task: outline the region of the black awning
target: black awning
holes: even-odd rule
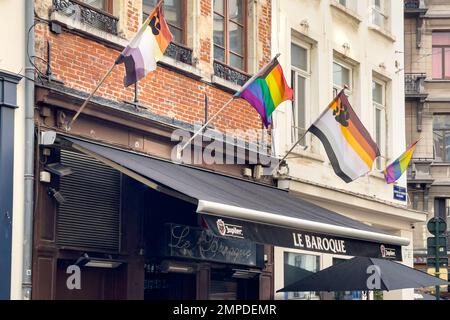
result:
[[[409,239],[389,235],[377,229],[318,206],[297,197],[286,191],[252,182],[155,158],[145,155],[70,137],[63,137],[73,148],[90,155],[122,172],[150,185],[160,186],[167,190],[184,195],[198,203],[197,212],[203,215],[206,223],[217,235],[226,237],[245,238],[258,242],[279,246],[322,252],[326,252],[350,255],[363,255],[381,257],[382,253],[388,252],[392,259],[401,259],[401,245],[409,245]],[[362,248],[371,248],[367,251]]]

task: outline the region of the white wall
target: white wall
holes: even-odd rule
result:
[[[21,299],[22,261],[23,223],[24,191],[23,187],[24,175],[24,82],[22,79],[17,88],[17,103],[19,107],[15,111],[15,141],[14,164],[13,214],[12,261],[11,299]],[[0,49],[0,69],[15,73],[19,73],[24,74],[25,54],[25,0],[2,0],[0,3],[0,38],[2,42]]]
[[[391,160],[395,159],[405,150],[404,99],[403,46],[403,5],[401,1],[385,1],[389,4],[390,17],[388,21],[391,36],[385,32],[372,31],[370,4],[372,0],[358,0],[356,14],[348,14],[332,5],[336,0],[273,0],[273,54],[281,53],[280,61],[285,71],[286,78],[290,83],[290,52],[291,34],[293,29],[313,44],[311,60],[312,68],[308,124],[311,124],[333,99],[332,74],[333,52],[346,54],[344,60],[349,64],[354,64],[354,85],[356,89],[351,99],[353,107],[370,133],[374,138],[374,108],[372,104],[372,74],[376,73],[380,79],[387,82],[387,157]],[[304,157],[289,162],[290,172],[292,176],[325,185],[330,185],[337,188],[375,197],[382,200],[405,204],[394,200],[392,186],[386,184],[381,173],[373,173],[354,182],[347,184],[337,177],[331,167],[325,152],[319,140],[314,137],[308,137],[309,149],[303,153]],[[276,150],[282,157],[292,144],[291,133],[292,114],[290,102],[287,102],[277,108],[274,114]],[[406,177],[401,178],[399,185],[406,186]],[[350,48],[347,53],[343,47],[345,42]],[[307,22],[309,29],[302,26],[302,22]]]

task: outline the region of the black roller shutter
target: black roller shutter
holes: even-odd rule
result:
[[[116,252],[120,251],[120,237],[121,173],[85,155],[61,149],[61,163],[73,169],[73,174],[60,178],[60,191],[66,201],[59,205],[57,224],[57,243],[62,246],[69,247],[104,250]]]

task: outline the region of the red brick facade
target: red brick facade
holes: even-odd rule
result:
[[[82,32],[77,34],[70,29],[64,29],[61,34],[51,33],[47,25],[39,24],[36,28],[36,55],[46,59],[46,43],[48,39],[52,47],[52,64],[53,76],[58,80],[63,81],[65,86],[87,92],[91,91],[95,86],[97,82],[114,62],[120,52],[117,44],[114,49],[104,41],[100,42]],[[214,114],[232,95],[211,84],[211,75],[205,75],[202,69],[203,80],[196,80],[160,65],[157,70],[139,82],[139,102],[153,112],[193,124],[195,122],[202,122],[204,118],[204,94],[209,95],[209,115]],[[261,122],[258,114],[248,103],[242,100],[237,100],[212,124],[221,130],[228,128],[235,129],[261,129]],[[270,60],[271,52],[270,40],[271,36],[271,0],[266,0],[257,1],[257,20],[258,43],[250,43],[254,40],[250,36],[248,46],[255,46],[255,51],[260,53],[256,60],[260,67]],[[119,65],[101,87],[97,94],[102,97],[120,102],[133,100],[134,94],[133,86],[127,88],[123,87],[124,65]],[[118,16],[126,19],[126,30],[121,30],[119,34],[133,34],[138,30],[141,7],[137,5],[139,1],[127,0],[123,8],[127,12]],[[199,48],[199,56],[194,55],[194,59],[200,60],[204,64],[212,64],[213,51],[212,38],[199,38]],[[212,28],[212,0],[194,0],[199,2],[201,16],[210,18]],[[41,71],[45,71],[45,66],[41,61],[38,65]],[[49,6],[47,13],[53,11]],[[249,5],[253,5],[254,1],[249,1]],[[37,7],[43,7],[41,2]],[[46,11],[41,9],[41,14]],[[36,0],[37,4],[42,1]]]

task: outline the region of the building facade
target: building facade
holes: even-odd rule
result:
[[[25,88],[23,78],[26,58],[25,51],[25,1],[3,1],[0,5],[1,28],[0,37],[8,46],[3,48],[0,53],[0,169],[2,182],[0,186],[0,232],[2,240],[0,242],[0,299],[20,299],[21,295],[22,273],[22,257],[24,185],[24,141],[25,115],[24,111],[25,99]],[[10,30],[14,30],[13,34]]]
[[[403,249],[403,263],[413,266],[413,229],[416,223],[425,221],[426,217],[422,212],[408,209],[405,194],[406,176],[402,177],[395,186],[386,184],[382,172],[385,164],[396,159],[405,149],[404,119],[403,3],[395,1],[371,0],[287,1],[273,1],[273,11],[277,13],[273,18],[272,41],[272,53],[282,53],[280,58],[295,92],[294,102],[277,109],[274,117],[275,129],[275,151],[281,158],[305,132],[332,100],[336,94],[347,85],[346,93],[353,108],[379,147],[382,158],[375,162],[373,171],[351,183],[347,184],[335,175],[320,141],[308,132],[288,159],[288,171],[285,167],[278,176],[278,186],[289,190],[318,205],[381,229],[393,235],[398,235],[411,239],[411,244]],[[275,290],[284,286],[283,274],[286,264],[301,266],[313,272],[339,262],[343,257],[326,254],[315,254],[276,247],[275,252]],[[413,290],[401,290],[396,292],[384,293],[384,299],[413,299]],[[277,294],[276,299],[317,299],[321,297],[311,293],[291,295]],[[359,293],[338,294],[335,298],[361,298]],[[398,200],[397,190],[403,193],[404,200]]]
[[[123,86],[124,67],[118,66],[100,88],[95,97],[68,132],[67,125],[88,94],[134,35],[157,1],[147,0],[111,1],[36,0],[35,4],[37,17],[35,54],[37,58],[35,123],[39,134],[50,131],[58,132],[57,142],[82,139],[139,154],[170,160],[179,141],[171,139],[174,132],[192,133],[221,107],[249,79],[250,75],[271,59],[271,1],[185,0],[165,1],[164,13],[174,38],[157,68],[136,86],[127,88]],[[273,294],[271,263],[273,249],[253,242],[237,243],[208,237],[203,231],[190,198],[166,190],[172,197],[153,190],[154,183],[112,162],[64,145],[45,147],[44,138],[36,140],[38,160],[35,169],[40,178],[36,183],[36,212],[34,224],[33,259],[33,299],[271,299]],[[244,135],[236,133],[231,141],[233,148],[239,139],[244,156],[243,162],[232,161],[229,165],[206,164],[201,158],[195,164],[206,169],[271,185],[271,178],[253,178],[254,165],[246,163],[251,138],[244,133],[261,129],[261,120],[252,107],[243,101],[236,101],[211,124],[214,132],[238,128]],[[77,267],[81,268],[81,283],[69,276],[76,276]],[[220,254],[206,247],[219,244]],[[181,248],[176,243],[186,237]],[[230,251],[244,254],[232,255]]]
[[[413,158],[408,175],[408,182],[412,208],[427,212],[429,219],[435,216],[440,217],[447,221],[449,214],[449,205],[448,200],[450,192],[447,171],[448,166],[447,135],[446,130],[450,122],[448,111],[449,103],[447,66],[445,49],[450,40],[448,31],[450,27],[450,7],[446,1],[405,1],[405,75],[406,97],[406,132],[407,142],[412,142],[421,139]],[[427,244],[427,238],[431,236],[427,229],[426,223],[418,224],[415,233],[416,267],[426,270]]]

